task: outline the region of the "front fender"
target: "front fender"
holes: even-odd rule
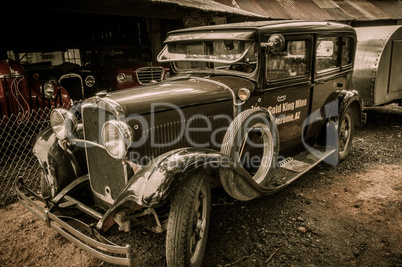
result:
[[[265,187],[257,184],[246,170],[227,155],[223,154],[212,149],[191,147],[174,150],[161,155],[156,158],[131,178],[116,200],[98,222],[96,228],[101,229],[108,226],[106,222],[125,204],[129,202],[134,202],[142,207],[155,208],[164,205],[171,195],[178,187],[183,180],[194,171],[203,168],[208,171],[218,170],[220,168],[228,168],[235,172],[260,194],[269,194],[277,191],[284,186],[280,186],[276,187],[270,186]]]
[[[39,162],[44,172],[44,177],[49,185],[52,197],[53,197],[61,190],[71,182],[77,178],[87,173],[87,170],[85,158],[85,150],[81,147],[74,147],[71,149],[67,148],[63,148],[59,145],[59,141],[53,132],[51,128],[48,128],[38,134],[34,141],[32,152]]]
[[[225,162],[230,163],[230,158],[212,149],[196,148],[189,147],[174,150],[160,155],[144,167],[136,174],[131,178],[116,200],[114,205],[120,205],[129,199],[134,201],[139,205],[145,207],[153,207],[163,205],[171,192],[175,190],[182,180],[185,179],[185,174],[205,166],[221,167]]]
[[[222,168],[229,168],[240,175],[244,179],[248,181],[254,181],[250,175],[240,164],[236,164],[230,157],[212,149],[189,147],[174,150],[161,155],[156,158],[131,178],[116,200],[97,224],[98,229],[103,228],[105,222],[121,207],[130,202],[134,202],[143,207],[153,208],[161,206],[166,203],[173,192],[177,189],[180,184],[191,172],[205,167],[207,171]],[[269,187],[269,190],[276,190]]]

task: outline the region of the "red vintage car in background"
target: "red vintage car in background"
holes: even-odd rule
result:
[[[16,61],[4,58],[0,60],[0,121],[4,116],[9,117],[13,114],[15,114],[18,121],[23,121],[27,118],[31,110],[34,110],[57,107],[71,108],[71,103],[68,92],[62,87],[58,83],[55,79],[40,80],[34,76],[29,79],[28,78],[22,65]]]
[[[143,48],[128,46],[110,46],[106,47],[98,47],[84,50],[82,56],[83,66],[90,68],[98,83],[99,88],[109,91],[119,90],[138,86],[151,84],[162,81],[169,76],[169,66],[155,65],[152,64],[152,58],[147,48]]]

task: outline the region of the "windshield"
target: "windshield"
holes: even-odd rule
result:
[[[172,62],[175,69],[179,72],[209,71],[236,72],[251,73],[255,71],[257,67],[258,56],[255,42],[248,40],[204,40],[196,41],[172,42],[168,43],[159,55],[157,59],[161,62]]]
[[[73,63],[80,65],[81,63],[80,53],[79,49],[67,49],[64,51],[40,52],[28,52],[24,53],[14,54],[13,51],[8,51],[8,57],[18,61],[26,67],[56,66],[60,65],[66,62]]]

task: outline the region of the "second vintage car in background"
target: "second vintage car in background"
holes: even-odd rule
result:
[[[147,48],[143,48],[120,46],[112,46],[114,47],[70,49],[41,52],[15,52],[9,51],[17,61],[23,64],[25,70],[30,81],[36,84],[40,81],[52,81],[67,90],[72,100],[75,101],[82,100],[92,96],[101,91],[113,91],[143,85],[147,85],[162,81],[169,76],[169,67],[153,64]]]
[[[118,90],[143,85],[147,85],[161,81],[169,76],[169,66],[156,65],[152,64],[152,58],[147,48],[142,48],[126,46],[108,46],[106,47],[102,47],[87,49],[83,49],[82,54],[83,65],[87,68],[91,69],[99,84],[99,87],[105,90],[110,91]]]
[[[61,86],[67,90],[72,100],[75,101],[81,100],[95,95],[95,93],[99,91],[98,88],[95,77],[92,75],[91,71],[81,67],[81,57],[79,49],[68,49],[64,50],[59,50],[43,52],[18,52],[15,56],[24,67],[28,76],[29,80],[34,81],[52,80],[57,82]]]
[[[13,119],[20,123],[26,120],[30,117],[29,115],[32,110],[43,110],[47,108],[51,109],[57,107],[71,108],[71,100],[67,90],[59,85],[56,79],[49,77],[45,78],[38,75],[30,75],[19,62],[8,58],[5,52],[0,61],[0,120],[4,117],[10,118],[14,115]]]

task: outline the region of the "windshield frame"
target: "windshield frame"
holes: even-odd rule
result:
[[[198,54],[184,54],[172,53],[168,51],[168,45],[165,45],[161,52],[158,56],[158,61],[161,62],[195,62],[193,61],[200,62],[223,63],[232,64],[237,62],[243,59],[246,54],[248,53],[252,46],[256,42],[250,42],[250,43],[243,53],[239,54],[234,54],[235,59],[231,60],[219,59],[219,55],[210,55],[204,54],[206,55]],[[170,58],[163,58],[167,56],[168,55],[173,56]],[[230,58],[230,54],[226,57]],[[177,55],[179,56],[174,56],[172,55]],[[235,56],[238,55],[240,56]],[[174,59],[172,58],[175,57]]]
[[[173,71],[177,73],[188,74],[200,73],[207,74],[228,74],[238,76],[245,76],[247,77],[254,76],[257,72],[260,62],[260,55],[258,43],[255,39],[232,39],[218,38],[220,39],[209,40],[211,39],[196,40],[192,39],[173,42],[168,42],[159,54],[158,59],[159,62],[167,62],[171,63]],[[227,56],[220,57],[220,55],[201,54],[193,53],[195,54],[175,53],[169,52],[169,46],[173,43],[181,44],[185,43],[194,44],[198,42],[207,43],[211,43],[215,41],[241,41],[245,51],[238,51],[242,53],[234,54],[227,54]],[[183,68],[178,66],[178,62],[192,62],[196,64],[202,63],[207,64],[205,67]],[[232,64],[235,65],[250,65],[250,71],[242,71],[230,68]],[[246,57],[251,51],[252,60]],[[225,66],[214,66],[216,64],[228,64]],[[208,65],[212,65],[213,67],[207,66]]]

